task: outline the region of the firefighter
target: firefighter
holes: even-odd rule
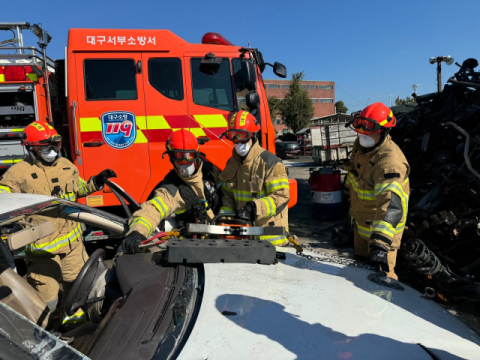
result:
[[[232,115],[229,124],[228,129],[223,135],[235,145],[232,154],[219,178],[222,182],[223,198],[220,213],[232,213],[237,218],[251,222],[258,226],[283,226],[288,232],[288,204],[290,196],[288,178],[286,168],[280,159],[270,152],[260,147],[256,136],[260,129],[257,121],[253,115],[245,111],[240,111]],[[288,241],[285,236],[260,236],[260,240],[269,240],[273,245],[280,246],[286,245]]]
[[[348,172],[345,185],[350,195],[350,213],[354,226],[354,242],[355,254],[360,257],[367,257],[372,265],[378,270],[385,271],[390,278],[397,279],[395,272],[396,257],[400,244],[406,220],[408,205],[410,167],[403,153],[390,137],[389,132],[396,124],[396,119],[390,109],[382,103],[375,103],[366,107],[359,115],[354,117],[353,125],[359,137],[355,141],[351,157],[344,167]]]
[[[217,188],[218,170],[209,162],[202,159],[200,155],[206,156],[199,152],[199,142],[193,133],[183,128],[172,133],[166,143],[166,151],[163,155],[167,153],[174,168],[166,176],[156,191],[152,199],[142,204],[140,209],[134,213],[129,222],[130,229],[122,243],[121,251],[126,251],[132,253],[137,252],[142,241],[146,239],[160,223],[164,219],[171,214],[175,213],[178,227],[183,228],[186,223],[209,223],[219,211],[221,198],[221,192]]]
[[[103,189],[106,180],[111,177],[116,177],[115,173],[108,169],[103,171],[86,182],[79,175],[78,169],[72,162],[61,156],[61,137],[51,125],[35,121],[26,127],[23,134],[22,144],[29,154],[24,160],[12,166],[0,179],[0,193],[22,193],[37,194],[57,197],[72,201]],[[27,280],[35,289],[53,312],[58,304],[59,281],[63,281],[64,298],[81,269],[88,258],[82,240],[82,231],[79,223],[71,220],[55,219],[38,215],[28,216],[26,221],[33,225],[46,221],[53,222],[56,228],[54,233],[26,246]],[[64,317],[64,322],[74,323],[84,314],[80,311],[71,318]]]

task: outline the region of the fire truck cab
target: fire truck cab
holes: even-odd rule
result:
[[[207,160],[222,170],[232,151],[232,144],[220,138],[231,115],[238,110],[249,110],[261,123],[261,146],[274,152],[275,131],[271,122],[262,76],[265,66],[270,65],[278,76],[286,78],[286,68],[278,63],[272,65],[265,62],[261,53],[256,49],[237,47],[217,33],[205,33],[201,44],[190,44],[168,30],[73,29],[69,31],[65,60],[52,60],[46,57],[47,33],[39,32],[42,49],[26,48],[20,43],[22,29],[36,30],[27,23],[0,23],[0,29],[9,28],[17,31],[17,44],[7,48],[0,47],[0,138],[1,142],[0,163],[20,161],[23,156],[20,140],[22,128],[35,119],[51,123],[63,137],[67,155],[77,166],[82,177],[87,179],[106,168],[112,168],[117,174],[116,182],[138,202],[145,202],[172,167],[168,159],[162,157],[166,141],[171,133],[184,127],[196,134]],[[85,198],[88,206],[110,206],[120,204],[109,188]],[[24,49],[21,54],[1,54],[4,49],[15,50]],[[296,182],[292,180],[295,185],[290,206],[296,204]],[[10,110],[8,114],[2,112],[7,106]],[[9,148],[5,153],[3,144]]]

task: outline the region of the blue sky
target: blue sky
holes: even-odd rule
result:
[[[0,21],[19,21],[40,22],[54,37],[48,49],[50,57],[63,58],[68,28],[123,28],[168,29],[190,42],[199,42],[203,34],[209,31],[218,32],[237,45],[247,45],[247,31],[252,47],[257,47],[263,52],[265,60],[270,62],[279,61],[287,66],[289,76],[294,72],[305,71],[305,79],[336,81],[336,100],[343,100],[350,111],[360,110],[368,103],[379,101],[389,104],[389,95],[405,97],[412,93],[412,83],[423,84],[418,89],[418,95],[436,91],[436,67],[427,63],[430,56],[450,55],[460,63],[471,56],[480,59],[480,28],[478,20],[480,1],[469,0],[401,1],[354,1],[350,0],[338,1],[287,0],[267,1],[178,1],[115,0],[51,1],[43,2],[24,0],[20,4],[16,1],[3,1]],[[443,65],[443,83],[456,71],[457,67]],[[276,78],[268,67],[264,78]],[[7,37],[0,33],[2,41]]]

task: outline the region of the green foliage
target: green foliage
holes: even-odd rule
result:
[[[303,128],[308,127],[314,115],[315,111],[308,94],[307,90],[300,88],[299,82],[305,77],[303,72],[293,73],[289,91],[285,94],[285,98],[280,103],[279,108],[282,118],[287,126],[292,129],[293,133],[295,133]]]
[[[275,123],[276,118],[279,113],[279,109],[281,101],[280,100],[280,99],[274,96],[271,96],[267,98],[268,104],[269,109],[272,123]]]
[[[348,112],[348,108],[347,108],[342,100],[340,100],[335,103],[336,113],[339,114],[346,114]]]
[[[416,104],[415,99],[408,96],[407,95],[406,99],[402,99],[399,97],[397,97],[395,101],[395,105],[410,104]]]

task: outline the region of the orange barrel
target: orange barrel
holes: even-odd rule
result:
[[[324,167],[317,171],[311,171],[309,181],[311,192],[311,198],[313,205],[312,217],[314,220],[325,221],[335,221],[344,218],[342,207],[341,176],[341,172],[328,167]]]

